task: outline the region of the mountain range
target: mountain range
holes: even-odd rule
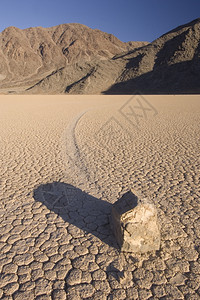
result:
[[[163,35],[151,43],[145,42],[130,42],[124,43],[114,36],[96,29],[92,29],[84,25],[75,23],[58,25],[50,28],[35,27],[22,30],[15,27],[9,27],[0,33],[0,93],[35,94],[132,94],[138,92],[145,94],[187,94],[200,93],[200,18],[189,23],[178,27]]]

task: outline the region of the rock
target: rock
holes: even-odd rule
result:
[[[160,246],[160,233],[158,224],[157,213],[155,206],[151,203],[145,199],[140,201],[137,196],[131,191],[129,191],[122,196],[117,202],[113,204],[112,211],[112,225],[115,236],[120,247],[122,252],[138,252],[142,253],[155,250],[159,250]]]

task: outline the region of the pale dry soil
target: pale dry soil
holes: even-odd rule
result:
[[[39,299],[99,299],[200,299],[200,217],[199,191],[200,100],[199,96],[48,96],[0,96],[0,284],[0,299]],[[131,188],[149,198],[157,207],[161,233],[161,247],[159,251],[143,254],[120,253],[110,228],[110,213],[112,204],[125,192]]]

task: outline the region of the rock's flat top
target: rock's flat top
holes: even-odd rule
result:
[[[112,299],[151,299],[199,299],[200,283],[199,181],[199,140],[200,106],[199,97],[191,96],[151,96],[145,97],[149,104],[140,98],[140,103],[152,110],[145,110],[146,116],[135,100],[125,96],[5,96],[0,98],[0,200],[0,299],[66,299],[66,291],[69,299]],[[137,255],[119,255],[109,224],[110,206],[131,188],[152,199],[156,199],[156,205],[161,223],[161,249],[156,253]],[[137,121],[128,114],[131,106],[138,115],[143,115]]]
[[[113,207],[117,212],[117,213],[122,215],[123,214],[130,210],[131,210],[136,207],[139,201],[138,202],[138,198],[132,191],[128,191],[130,192],[125,193],[119,200],[114,203]]]

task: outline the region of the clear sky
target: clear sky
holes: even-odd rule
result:
[[[22,29],[36,26],[49,27],[65,23],[80,23],[88,26],[92,28],[97,28],[103,31],[113,34],[123,41],[151,41],[170,30],[178,26],[191,21],[196,18],[200,17],[200,0],[100,0],[11,0],[0,0],[0,31],[10,26],[14,26]]]

